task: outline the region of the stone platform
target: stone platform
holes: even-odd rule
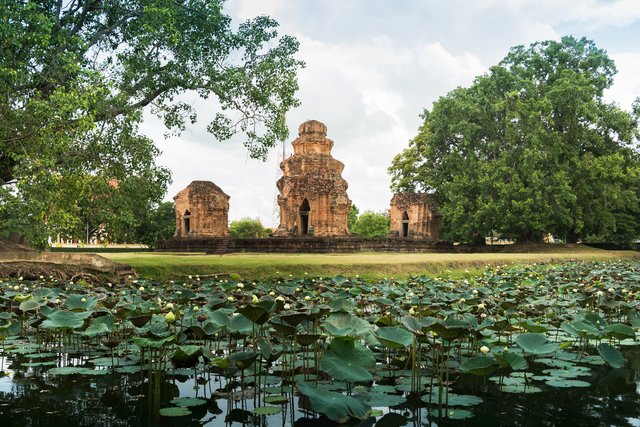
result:
[[[431,240],[423,239],[340,237],[271,237],[256,239],[208,238],[177,238],[158,241],[156,250],[163,252],[205,252],[211,254],[217,254],[247,252],[282,253],[346,253],[369,252],[451,252],[454,248],[450,242],[435,242]]]

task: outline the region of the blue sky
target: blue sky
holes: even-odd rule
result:
[[[439,97],[458,86],[465,86],[504,57],[512,46],[573,35],[592,39],[614,59],[619,71],[613,87],[605,96],[627,110],[640,91],[640,0],[479,0],[457,1],[400,0],[228,0],[226,9],[236,23],[265,13],[280,22],[280,33],[294,35],[301,43],[298,57],[308,64],[299,75],[301,105],[286,117],[291,136],[285,143],[286,152],[291,153],[291,142],[297,135],[297,125],[308,119],[320,120],[328,126],[328,137],[334,140],[333,156],[345,164],[344,177],[349,183],[349,197],[362,210],[387,210],[391,196],[387,169],[393,157],[405,148],[420,124],[419,114]],[[276,203],[280,148],[273,151],[266,162],[249,159],[239,137],[223,143],[215,141],[205,130],[207,121],[217,110],[215,102],[185,96],[198,110],[201,121],[187,129],[180,137],[164,138],[161,125],[150,115],[146,116],[142,131],[154,139],[163,153],[158,162],[172,170],[173,180],[167,195],[168,200],[193,180],[212,180],[230,195],[230,220],[246,217],[259,218],[265,226],[277,226]]]

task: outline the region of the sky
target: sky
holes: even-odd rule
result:
[[[306,67],[298,73],[300,106],[288,113],[287,120],[290,136],[284,143],[287,155],[292,152],[291,142],[296,138],[299,124],[310,119],[320,120],[328,127],[328,137],[334,141],[332,156],[345,164],[343,176],[349,184],[348,195],[361,212],[387,210],[392,196],[388,168],[393,158],[404,149],[416,134],[421,121],[419,114],[436,100],[458,86],[466,86],[506,56],[511,47],[570,35],[591,39],[615,61],[618,71],[613,86],[604,96],[628,111],[640,91],[640,0],[634,0],[355,0],[227,0],[226,10],[235,24],[259,15],[269,15],[280,23],[279,33],[295,36],[301,44],[296,58],[306,61]],[[217,113],[215,101],[190,98],[201,120],[177,137],[165,138],[161,122],[146,113],[141,131],[153,139],[162,153],[157,162],[171,170],[173,180],[164,199],[169,200],[193,180],[211,180],[231,196],[229,219],[259,218],[265,227],[278,227],[276,181],[280,175],[281,146],[272,150],[266,162],[250,159],[239,137],[223,142],[216,141],[206,130],[207,121]]]

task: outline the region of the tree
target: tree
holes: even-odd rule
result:
[[[144,218],[135,231],[135,237],[130,241],[133,243],[143,243],[154,249],[157,241],[171,238],[175,231],[176,224],[174,202],[164,202],[147,210]]]
[[[154,194],[163,193],[169,179],[168,171],[154,165],[158,152],[151,140],[139,134],[138,128],[145,108],[163,120],[169,132],[178,133],[197,120],[196,111],[180,95],[212,97],[220,112],[210,118],[208,129],[216,139],[225,140],[238,132],[244,135],[245,145],[253,158],[264,158],[269,148],[287,137],[285,113],[299,103],[294,96],[297,87],[296,72],[303,64],[294,58],[299,43],[289,35],[278,38],[275,20],[263,16],[241,23],[233,31],[230,19],[223,11],[224,0],[123,0],[105,1],[83,0],[7,0],[0,3],[0,205],[0,230],[21,229],[42,245],[47,234],[72,230],[83,221],[80,213],[94,196],[94,186],[116,180],[125,188],[129,179],[149,187],[155,186]],[[121,206],[122,215],[127,214],[127,206]]]
[[[378,237],[385,237],[389,233],[390,227],[390,220],[388,212],[384,212],[364,211],[358,218],[351,230],[351,233],[358,236],[371,238]]]
[[[603,91],[611,86],[616,69],[612,60],[590,40],[565,37],[560,41],[548,41],[512,48],[509,54],[486,74],[478,77],[470,87],[455,89],[435,102],[431,110],[422,114],[424,121],[408,148],[394,159],[390,168],[394,190],[400,191],[435,191],[441,209],[443,237],[453,240],[469,241],[475,235],[485,236],[495,231],[520,241],[541,240],[544,233],[549,232],[571,241],[592,236],[615,241],[633,239],[640,234],[640,164],[638,154],[638,121],[640,102],[635,103],[631,113],[603,100]]]
[[[352,230],[358,218],[359,210],[355,204],[352,204],[349,209],[348,216],[348,230]]]
[[[264,238],[269,236],[269,231],[263,227],[261,223],[258,219],[247,218],[243,218],[239,220],[232,221],[229,227],[230,236],[234,238]]]

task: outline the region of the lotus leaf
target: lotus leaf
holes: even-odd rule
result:
[[[57,310],[48,315],[47,319],[40,325],[45,329],[59,329],[64,330],[81,328],[84,324],[86,319],[93,313],[89,312],[74,312],[62,310]]]
[[[180,407],[190,407],[203,405],[207,404],[207,401],[203,399],[198,398],[186,397],[180,397],[182,398],[177,398],[170,401],[170,403]]]
[[[545,335],[537,333],[527,333],[518,335],[515,339],[515,342],[527,353],[535,355],[539,355],[552,353],[558,349],[558,344],[549,341]]]
[[[162,416],[169,417],[175,417],[191,415],[192,413],[188,408],[182,407],[169,407],[165,408],[161,408],[158,413]]]
[[[604,329],[605,334],[610,337],[620,340],[627,339],[635,339],[635,332],[633,328],[627,325],[621,324],[613,324],[607,325]]]
[[[410,347],[413,345],[414,335],[405,329],[397,327],[382,327],[373,333],[380,343],[386,347],[393,349],[400,349]]]
[[[324,414],[330,419],[337,422],[346,420],[349,418],[354,418],[363,419],[368,417],[371,409],[368,405],[350,396],[335,392],[318,390],[303,382],[298,382],[297,387],[299,392],[308,398],[312,410]]]
[[[462,372],[469,373],[482,376],[489,375],[499,368],[500,366],[495,359],[484,356],[478,356],[468,360],[461,364],[459,368]]]
[[[334,313],[327,318],[322,324],[322,327],[330,334],[336,337],[344,337],[348,336],[355,337],[361,337],[370,332],[373,327],[370,323],[363,319],[348,313]]]
[[[266,406],[262,407],[259,407],[255,408],[252,412],[257,415],[274,415],[280,413],[282,410],[282,408],[273,406]]]
[[[608,343],[600,343],[597,348],[598,352],[604,361],[612,367],[617,368],[623,367],[626,363],[626,361],[620,352],[614,347]]]
[[[321,369],[332,377],[337,380],[351,382],[361,382],[374,380],[371,372],[375,371],[375,359],[371,350],[359,343],[355,343],[351,340],[347,338],[334,338],[331,343],[328,350],[324,353],[321,362]]]

